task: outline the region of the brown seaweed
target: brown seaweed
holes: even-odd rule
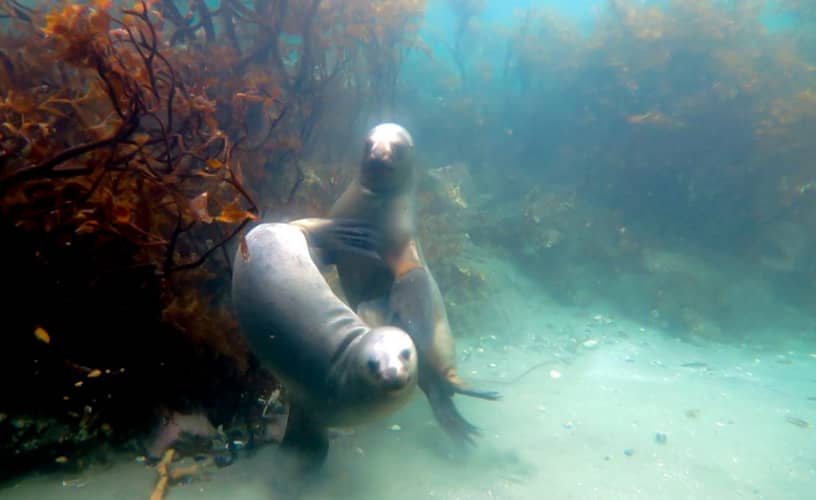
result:
[[[230,254],[247,225],[269,210],[281,210],[296,203],[311,211],[329,202],[325,192],[304,191],[301,153],[327,119],[325,95],[342,95],[348,82],[372,78],[360,61],[373,57],[398,61],[398,56],[347,37],[347,27],[359,22],[396,41],[389,49],[410,44],[410,25],[425,5],[418,1],[388,1],[378,13],[363,8],[363,2],[336,3],[311,0],[223,1],[215,8],[203,1],[143,0],[99,0],[36,5],[0,0],[0,239],[0,260],[13,264],[5,277],[14,294],[7,304],[0,376],[20,382],[3,390],[4,422],[33,422],[19,428],[0,422],[0,467],[5,475],[37,461],[50,461],[56,451],[108,439],[120,439],[148,426],[157,406],[204,412],[215,422],[230,422],[255,414],[254,394],[269,392],[275,381],[259,370],[239,332],[228,305]],[[344,105],[360,113],[346,116],[344,125],[365,115],[363,95],[358,102]],[[282,58],[292,53],[299,55],[293,66]],[[32,441],[39,421],[45,433]],[[300,46],[290,44],[293,34],[305,41]]]

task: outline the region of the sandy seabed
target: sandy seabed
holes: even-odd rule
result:
[[[816,345],[775,343],[773,348],[760,345],[728,346],[680,341],[652,328],[621,320],[604,307],[577,309],[559,307],[506,264],[491,265],[493,281],[505,284],[485,310],[484,332],[472,332],[458,343],[460,373],[480,387],[496,389],[504,395],[499,403],[457,396],[455,400],[463,415],[483,430],[477,447],[465,455],[456,452],[436,425],[420,391],[410,406],[382,421],[335,438],[325,467],[303,496],[308,500],[351,499],[692,499],[809,499],[816,493]],[[0,488],[0,499],[147,499],[156,481],[156,471],[127,456],[108,469],[92,469],[82,474],[30,474]],[[269,487],[281,458],[279,449],[269,446],[227,468],[213,470],[208,480],[171,486],[166,500],[203,499],[251,500],[280,498]],[[530,367],[538,367],[518,379]]]

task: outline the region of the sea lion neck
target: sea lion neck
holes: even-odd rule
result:
[[[357,181],[364,190],[374,195],[387,196],[394,196],[402,194],[411,194],[415,189],[415,177],[412,166],[386,167],[395,169],[388,176],[384,176],[374,168],[363,163],[360,167]]]
[[[361,182],[359,184],[362,192],[367,196],[378,198],[386,198],[391,199],[403,196],[411,196],[415,191],[413,183],[406,185],[395,187],[383,188],[385,187],[378,187],[373,189]]]

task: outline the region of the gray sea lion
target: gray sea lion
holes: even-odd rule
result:
[[[289,419],[282,444],[306,452],[313,466],[322,463],[328,451],[328,427],[355,426],[389,414],[405,404],[411,397],[417,382],[417,353],[411,337],[399,328],[388,326],[371,328],[334,294],[313,261],[309,246],[320,248],[341,246],[354,253],[365,248],[365,237],[337,221],[309,219],[303,223],[269,223],[258,225],[247,234],[245,251],[235,253],[232,283],[232,296],[235,312],[241,328],[259,359],[268,366],[284,386],[290,405]]]
[[[380,259],[358,253],[342,251],[334,253],[331,259],[336,265],[343,291],[351,307],[367,318],[381,317],[380,321],[369,318],[370,322],[390,324],[401,327],[412,336],[419,355],[419,385],[428,399],[437,420],[446,432],[458,442],[472,443],[479,430],[462,417],[451,400],[455,393],[491,400],[499,399],[499,393],[469,389],[456,373],[454,340],[449,324],[441,293],[427,265],[415,235],[415,176],[413,160],[413,141],[407,130],[397,124],[387,123],[374,127],[367,136],[361,167],[356,177],[330,210],[329,217],[333,219],[355,219],[368,222],[381,236]]]

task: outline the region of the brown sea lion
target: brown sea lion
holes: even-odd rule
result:
[[[455,393],[491,400],[499,399],[499,393],[471,389],[457,376],[455,365],[455,346],[441,293],[427,265],[416,237],[415,215],[415,174],[413,160],[413,141],[409,133],[398,124],[386,123],[374,127],[367,136],[361,167],[356,177],[330,210],[329,217],[333,219],[355,219],[369,223],[381,236],[380,259],[358,253],[336,251],[331,259],[336,265],[343,291],[351,307],[372,322],[390,324],[404,329],[413,339],[419,355],[419,385],[426,395],[437,420],[446,432],[458,442],[472,443],[479,430],[462,417],[451,400]],[[380,315],[380,321],[370,319]]]
[[[290,403],[289,417],[283,443],[305,453],[313,466],[320,466],[328,452],[328,427],[355,426],[389,414],[404,405],[411,397],[417,382],[417,353],[411,337],[399,328],[388,326],[371,328],[335,295],[313,261],[309,245],[319,248],[341,246],[355,253],[363,247],[360,234],[353,228],[348,232],[341,222],[309,219],[302,226],[297,223],[267,223],[256,226],[246,236],[247,251],[235,253],[232,283],[232,297],[236,316],[256,355],[282,383]]]

